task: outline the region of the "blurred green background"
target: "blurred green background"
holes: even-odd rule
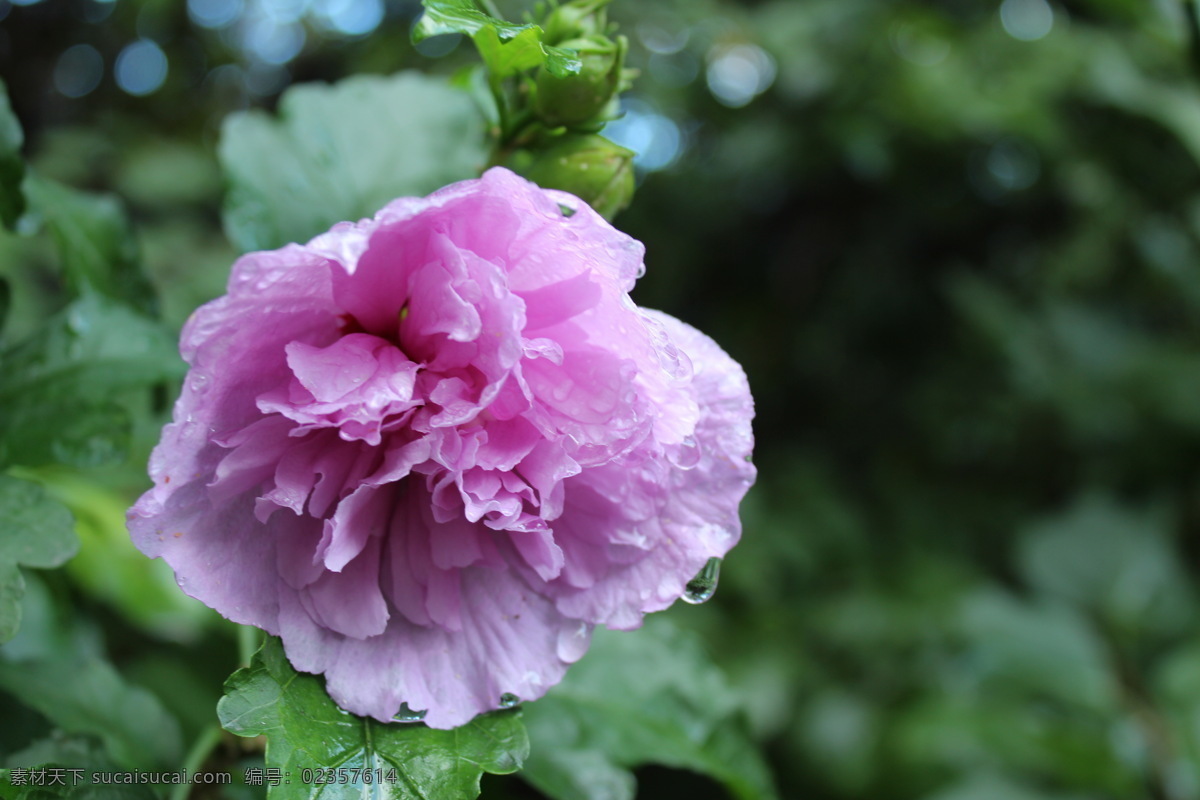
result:
[[[776,1],[616,0],[612,7],[641,75],[610,135],[639,153],[639,194],[616,224],[646,243],[648,271],[634,297],[705,330],[746,367],[756,399],[759,483],[744,503],[744,541],[727,560],[716,600],[668,614],[700,632],[738,694],[785,798],[900,800],[1200,799],[1200,240],[1200,48],[1192,0]],[[447,74],[476,57],[454,37],[409,43],[419,3],[378,0],[0,0],[0,73],[26,131],[26,155],[42,176],[118,195],[128,207],[167,323],[176,329],[196,305],[220,293],[235,253],[220,231],[221,178],[214,155],[221,118],[238,108],[272,107],[289,83],[414,68]],[[193,686],[170,702],[187,729],[202,727],[230,664],[196,655],[222,635],[122,542],[120,511],[142,487],[142,463],[158,432],[147,425],[126,468],[86,477],[64,472],[49,482],[92,527],[70,589],[128,680],[147,687]],[[13,288],[6,335],[17,337],[62,303],[63,288],[45,242],[0,236],[0,271]],[[721,797],[722,788],[672,769],[641,770],[641,798]],[[535,797],[514,778],[486,779],[484,796]]]

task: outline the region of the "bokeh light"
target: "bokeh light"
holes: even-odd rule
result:
[[[1045,0],[1005,0],[1000,7],[1000,18],[1005,31],[1012,37],[1022,41],[1035,41],[1048,35],[1054,25],[1054,11]]]
[[[161,87],[168,73],[168,62],[165,53],[155,42],[147,39],[141,39],[126,46],[117,57],[114,73],[118,86],[127,93],[136,96],[144,96],[152,93]]]
[[[383,19],[385,10],[381,0],[317,0],[314,7],[318,20],[331,30],[350,36],[357,36],[369,33],[379,26]]]
[[[62,53],[56,63],[53,75],[53,80],[56,90],[61,94],[72,99],[83,97],[97,88],[103,76],[104,66],[103,58],[96,48],[88,44],[78,44],[69,48]]]
[[[745,106],[774,83],[776,73],[775,61],[766,51],[754,44],[741,43],[714,47],[708,54],[707,80],[710,91],[722,104],[735,108]]]
[[[187,5],[189,17],[193,23],[199,26],[212,29],[220,29],[233,23],[241,16],[244,10],[244,0],[189,0]]]
[[[677,160],[683,149],[683,139],[679,126],[668,117],[658,112],[651,105],[636,99],[626,99],[622,104],[624,113],[621,118],[609,123],[604,129],[604,134],[614,142],[635,152],[634,165],[645,171],[656,171],[668,167]]]

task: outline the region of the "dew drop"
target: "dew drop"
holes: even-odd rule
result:
[[[721,558],[710,558],[702,569],[692,580],[687,583],[682,599],[686,602],[692,604],[701,604],[711,599],[717,589],[721,562]]]
[[[401,704],[399,711],[392,719],[402,722],[419,722],[423,720],[427,714],[427,710],[412,710],[406,702]]]
[[[694,469],[699,463],[701,459],[701,450],[694,437],[690,435],[683,439],[676,450],[667,456],[676,467],[685,470]]]
[[[507,692],[502,694],[499,701],[500,708],[507,709],[515,707],[521,700],[515,695]]]

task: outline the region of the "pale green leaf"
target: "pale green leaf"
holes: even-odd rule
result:
[[[50,462],[61,462],[78,466],[94,466],[121,460],[126,452],[130,423],[126,409],[114,401],[120,392],[183,376],[184,364],[178,355],[175,340],[160,324],[104,297],[92,294],[80,299],[44,323],[41,329],[16,346],[0,354],[0,408],[0,463],[16,463],[33,466]]]
[[[54,568],[67,560],[78,550],[78,540],[74,533],[70,512],[57,501],[47,496],[42,488],[34,483],[0,474],[0,642],[7,641],[15,635],[20,624],[21,612],[20,602],[25,586],[19,567]]]
[[[294,87],[282,97],[278,118],[256,111],[232,114],[224,124],[218,153],[229,185],[224,212],[226,233],[242,251],[277,248],[290,242],[304,242],[338,222],[369,217],[396,197],[424,195],[452,182],[478,176],[487,160],[483,122],[469,95],[439,78],[408,72],[388,77],[357,76],[333,85],[313,84]]]

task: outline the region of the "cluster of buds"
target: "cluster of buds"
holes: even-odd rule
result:
[[[579,73],[559,77],[543,67],[538,70],[534,105],[539,119],[549,127],[566,127],[575,130],[597,130],[616,114],[617,94],[628,86],[632,75],[623,67],[628,43],[623,36],[611,37],[604,20],[603,7],[609,0],[584,0],[555,7],[545,20],[545,40],[547,44],[576,53],[581,65]]]
[[[614,27],[606,20],[605,7],[610,0],[573,0],[560,4],[553,2],[540,21],[545,45],[572,53],[579,62],[578,72],[560,75],[543,65],[523,87],[522,98],[527,107],[529,123],[507,142],[499,142],[499,162],[546,188],[560,189],[579,196],[609,220],[630,203],[634,190],[633,152],[599,134],[606,123],[619,115],[619,94],[630,87],[635,72],[624,67],[628,44],[624,36],[614,36]]]

